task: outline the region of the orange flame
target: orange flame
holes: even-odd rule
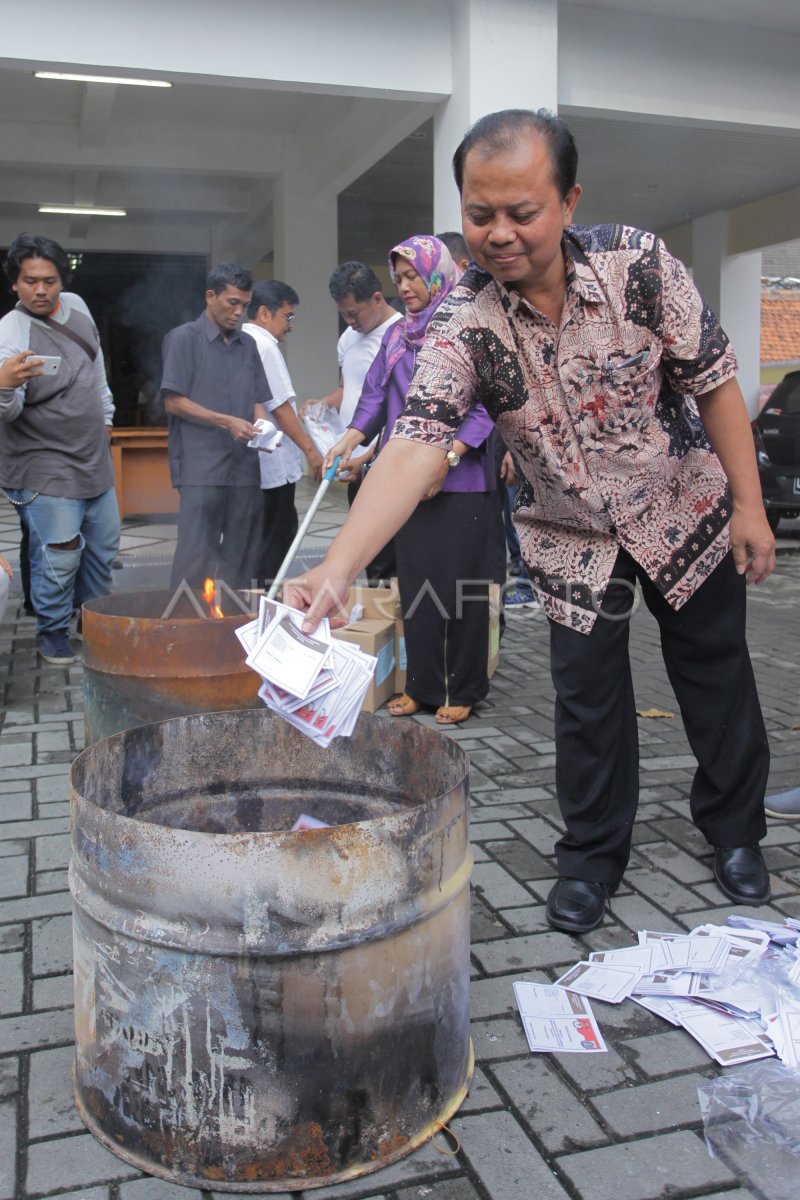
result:
[[[212,578],[206,578],[203,587],[203,598],[208,605],[211,617],[218,619],[222,619],[224,615],[221,608],[218,603],[218,595],[215,583]]]

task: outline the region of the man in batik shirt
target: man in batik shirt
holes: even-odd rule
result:
[[[466,238],[474,264],[432,320],[402,416],[324,564],[288,590],[290,603],[309,608],[308,628],[331,607],[331,587],[339,597],[365,560],[404,521],[433,479],[464,415],[479,400],[485,404],[521,470],[515,520],[528,573],[550,623],[552,675],[556,692],[557,792],[566,830],[556,847],[559,877],[546,902],[548,919],[555,928],[581,933],[598,925],[627,865],[638,798],[638,739],[628,649],[629,620],[638,580],[646,604],[658,621],[665,661],[698,765],[690,795],[692,817],[714,848],[714,875],[725,894],[737,903],[760,904],[769,900],[769,879],[758,845],[765,832],[763,801],[770,755],[744,636],[745,582],[761,582],[774,567],[774,542],[764,515],[748,415],[736,379],[736,357],[714,314],[705,306],[683,267],[654,235],[623,226],[575,227],[577,151],[566,125],[549,114],[513,110],[484,117],[470,130],[453,158]]]

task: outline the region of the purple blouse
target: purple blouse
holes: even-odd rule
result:
[[[386,368],[386,346],[391,329],[384,337],[378,352],[366,376],[359,400],[349,426],[365,434],[365,443],[369,443],[380,433],[380,450],[391,436],[395,422],[403,410],[414,370],[415,354],[410,349],[397,361],[385,386],[381,384]],[[484,492],[496,490],[496,479],[493,458],[488,445],[488,439],[494,427],[493,421],[481,403],[471,408],[454,436],[471,448],[462,458],[458,466],[447,473],[440,491],[447,492]]]

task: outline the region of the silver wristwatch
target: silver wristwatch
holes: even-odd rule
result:
[[[446,453],[446,459],[449,469],[455,469],[460,464],[461,460],[460,456],[452,449]]]

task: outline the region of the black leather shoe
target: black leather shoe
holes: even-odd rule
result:
[[[736,903],[747,905],[759,905],[769,901],[771,894],[769,875],[758,845],[732,848],[715,847],[714,864],[713,869],[716,882],[727,897]]]
[[[604,916],[607,896],[613,891],[608,886],[600,883],[569,878],[559,878],[547,897],[546,911],[547,919],[553,928],[574,933],[588,932],[601,924]]]

